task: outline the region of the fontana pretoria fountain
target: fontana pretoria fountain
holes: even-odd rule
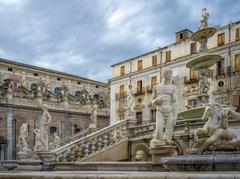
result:
[[[193,69],[198,70],[199,75],[198,100],[195,110],[204,110],[201,119],[195,120],[180,118],[176,108],[177,100],[177,91],[176,87],[172,82],[172,72],[170,68],[163,71],[163,81],[153,88],[153,92],[151,105],[156,107],[156,123],[148,124],[137,126],[134,114],[132,110],[132,103],[134,96],[130,91],[127,98],[126,105],[127,112],[126,119],[109,126],[100,130],[96,129],[97,114],[96,114],[97,106],[92,105],[92,122],[87,130],[81,132],[60,140],[56,135],[53,144],[48,144],[48,124],[51,120],[51,117],[47,110],[47,106],[42,106],[43,112],[39,129],[35,129],[35,145],[34,149],[29,149],[27,139],[27,125],[23,124],[20,130],[20,134],[17,145],[19,149],[18,156],[18,160],[5,161],[1,161],[1,167],[0,178],[93,178],[240,178],[240,114],[236,112],[232,106],[213,103],[209,100],[209,88],[210,84],[209,79],[211,75],[211,67],[223,58],[220,55],[208,53],[208,49],[207,45],[208,39],[216,33],[216,28],[208,26],[208,20],[209,14],[206,9],[203,9],[198,31],[192,34],[192,40],[198,42],[200,45],[198,56],[187,63],[186,66]],[[191,111],[188,110],[181,113],[187,113]]]

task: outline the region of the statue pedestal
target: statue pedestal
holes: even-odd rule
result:
[[[155,163],[159,163],[160,161],[160,157],[175,156],[177,155],[176,148],[176,146],[170,145],[166,145],[162,144],[152,143],[152,142],[151,140],[150,148],[150,152],[152,156],[152,162]]]
[[[47,151],[39,151],[37,154],[39,158],[39,159],[43,161],[43,170],[46,171],[50,169],[50,163],[56,160],[56,157],[54,153]]]
[[[19,160],[26,160],[28,158],[28,154],[25,152],[18,152],[18,156]]]

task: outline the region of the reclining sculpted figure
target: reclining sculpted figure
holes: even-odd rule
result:
[[[207,106],[203,115],[203,120],[207,120],[208,121],[204,124],[203,128],[199,128],[195,131],[194,136],[194,142],[192,147],[189,151],[190,153],[201,154],[205,149],[209,148],[215,150],[227,150],[229,149],[236,150],[240,149],[240,129],[229,128],[228,123],[229,117],[240,120],[240,114],[236,112],[230,107],[222,107],[218,104],[211,104]]]

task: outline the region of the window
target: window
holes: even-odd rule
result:
[[[98,84],[97,86],[96,84],[96,88],[99,88]]]
[[[142,93],[142,81],[140,80],[141,81],[137,81],[137,93]]]
[[[225,34],[223,33],[219,34],[218,35],[218,46],[221,46],[225,44]]]
[[[157,76],[155,76],[151,78],[151,87],[153,88],[157,83]]]
[[[197,52],[196,46],[196,42],[192,43],[191,44],[191,51],[190,49],[191,53],[192,54],[193,54]]]
[[[9,67],[8,70],[9,71],[11,71],[12,73],[13,69]]]
[[[57,80],[60,81],[61,81],[61,78],[58,77]]]
[[[239,40],[240,40],[240,28],[237,28],[236,31],[236,41]]]
[[[153,55],[155,56],[152,56],[152,66],[156,66],[157,64],[157,55]]]
[[[224,97],[219,97],[221,98],[217,98],[216,97],[215,102],[219,104],[224,104]]]
[[[50,134],[52,134],[56,132],[57,132],[57,127],[50,127]]]
[[[38,76],[38,73],[34,73],[34,76]]]
[[[82,82],[77,82],[78,85],[82,84],[80,83]]]
[[[151,121],[152,123],[156,122],[156,108],[155,110],[151,110]]]
[[[139,60],[137,63],[137,70],[142,70],[142,60]]]
[[[120,88],[120,97],[123,97],[124,95],[124,85],[121,85]]]
[[[93,97],[94,100],[99,100],[100,97],[99,94],[94,94]]]
[[[125,75],[125,66],[121,66],[120,70],[120,74],[121,76]]]
[[[75,128],[75,133],[78,133],[82,130],[80,128]]]
[[[196,80],[198,76],[198,73],[195,69],[191,68],[190,69],[190,80]]]
[[[224,59],[222,60],[218,62],[217,61],[217,66],[215,67],[217,67],[216,71],[218,76],[219,75],[224,74]]]
[[[180,33],[180,40],[182,40],[184,36],[183,33]]]
[[[61,89],[58,87],[57,86],[54,90],[54,93],[57,95],[61,95]]]
[[[80,91],[76,91],[75,94],[76,97],[81,97],[81,92]]]
[[[37,92],[38,88],[37,83],[32,83],[31,86],[31,91],[36,92]]]
[[[236,54],[238,55],[235,55],[235,71],[236,71],[240,72],[240,54]]]
[[[237,109],[237,110],[235,111],[240,112],[240,96],[238,95],[233,95],[233,106],[238,108]]]
[[[166,58],[166,62],[167,62],[171,61],[171,51],[166,51],[165,54]]]

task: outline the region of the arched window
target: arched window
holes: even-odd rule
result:
[[[81,96],[81,92],[80,91],[76,91],[75,94],[76,97],[80,97]]]
[[[94,94],[93,97],[94,100],[99,100],[99,94]]]
[[[54,90],[54,93],[58,95],[61,95],[61,89],[58,87],[57,86]]]
[[[36,92],[37,90],[37,83],[32,83],[31,86],[31,91],[32,91]]]

